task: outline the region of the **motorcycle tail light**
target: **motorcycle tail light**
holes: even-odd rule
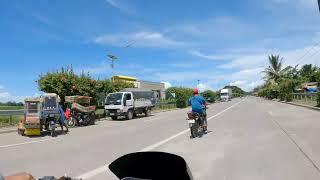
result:
[[[192,112],[188,112],[187,115],[188,115],[188,119],[194,119],[194,116]]]

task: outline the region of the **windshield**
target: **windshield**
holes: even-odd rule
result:
[[[51,96],[43,98],[45,99],[44,102],[44,108],[47,109],[53,109],[57,108],[57,106],[56,97],[49,97]]]
[[[221,93],[221,96],[228,96],[228,93]]]
[[[38,113],[38,104],[40,103],[36,102],[27,102],[26,105],[27,109],[26,110],[28,111],[25,111],[29,114],[36,113]]]
[[[109,105],[121,105],[121,101],[122,99],[123,93],[116,93],[112,94],[109,94],[106,99],[106,103],[104,104]]]

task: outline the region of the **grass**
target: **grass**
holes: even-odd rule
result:
[[[307,100],[302,99],[304,100],[293,99],[292,102],[295,103],[306,105],[312,106],[315,107],[317,106],[317,102],[315,100],[311,100],[307,99]]]
[[[161,110],[175,109],[176,107],[176,105],[174,104],[159,104],[161,105],[156,105],[153,109],[154,111]]]
[[[105,110],[103,109],[96,109],[95,114],[101,115],[99,114],[104,114]]]
[[[23,115],[12,115],[10,118],[10,115],[1,115],[0,118],[0,127],[16,126],[23,117]]]
[[[96,109],[95,114],[96,119],[104,118],[106,114],[105,115],[105,110],[103,109]]]
[[[0,110],[19,110],[24,109],[24,106],[0,106]]]

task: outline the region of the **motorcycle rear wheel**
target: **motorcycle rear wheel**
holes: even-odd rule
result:
[[[191,137],[192,138],[194,138],[198,137],[199,133],[198,134],[199,127],[199,123],[197,121],[190,127]]]

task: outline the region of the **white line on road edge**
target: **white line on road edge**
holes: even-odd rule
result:
[[[46,141],[58,139],[56,138],[49,138],[51,139],[47,138],[49,139],[38,140],[36,141],[32,141],[20,143],[14,144],[4,145],[0,146],[0,148],[5,148],[17,146],[29,144],[32,144]]]
[[[152,145],[146,147],[138,151],[149,151],[153,150],[158,147],[177,137],[186,133],[189,132],[189,128],[178,133]],[[88,179],[97,175],[104,172],[107,172],[109,164],[102,166],[88,172],[78,176],[77,179]],[[208,121],[220,115],[230,109],[236,106],[245,100],[247,98],[245,98],[240,101],[227,108],[220,112],[208,118]]]

